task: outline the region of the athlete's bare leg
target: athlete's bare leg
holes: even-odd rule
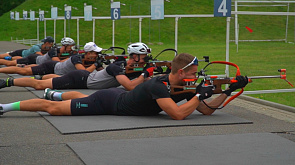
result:
[[[14,86],[27,87],[31,87],[37,90],[41,90],[47,88],[53,89],[52,88],[52,79],[40,80],[35,79],[31,78],[18,78],[13,80],[14,82]]]
[[[0,73],[14,74],[27,75],[31,75],[33,74],[32,71],[31,67],[24,68],[14,66],[10,67],[0,68]]]

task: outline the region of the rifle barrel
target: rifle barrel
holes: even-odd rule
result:
[[[269,78],[281,78],[281,75],[276,75],[272,76],[255,76],[247,77],[250,79],[256,79]]]

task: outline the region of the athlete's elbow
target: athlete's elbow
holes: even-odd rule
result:
[[[182,114],[173,114],[175,115],[170,115],[170,117],[174,120],[183,120],[188,116],[186,116]]]
[[[128,91],[130,91],[134,89],[136,87],[132,85],[128,85],[123,87]]]
[[[214,110],[208,110],[200,112],[204,115],[208,115],[208,116],[213,114],[214,112]]]
[[[172,117],[173,120],[184,120],[186,118],[184,117]]]

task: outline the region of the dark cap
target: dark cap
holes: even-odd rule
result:
[[[43,43],[48,42],[52,42],[53,44],[54,40],[51,36],[47,36],[47,37],[41,40],[41,42],[45,42]]]

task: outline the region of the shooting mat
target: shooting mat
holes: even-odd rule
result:
[[[251,164],[268,165],[276,165],[280,164],[289,165],[293,165],[295,161],[295,143],[274,134],[268,133],[252,133],[248,134],[217,135],[203,136],[194,136],[172,137],[151,138],[120,140],[108,140],[94,141],[76,142],[66,143],[81,159],[86,165],[103,164],[118,164],[122,165],[126,164],[162,164],[177,165],[181,164],[192,165],[199,164],[197,165],[220,164],[227,165],[232,164],[247,165]]]
[[[172,120],[167,114],[163,112],[156,116],[118,116],[110,115],[88,116],[52,116],[44,112],[39,113],[54,126],[58,130],[63,134],[72,134],[93,132],[97,132],[119,130],[138,129],[151,128],[166,127],[189,126],[221,125],[238,124],[252,124],[252,122],[241,118],[217,111],[211,116],[207,116],[203,115],[196,111],[184,120]]]

